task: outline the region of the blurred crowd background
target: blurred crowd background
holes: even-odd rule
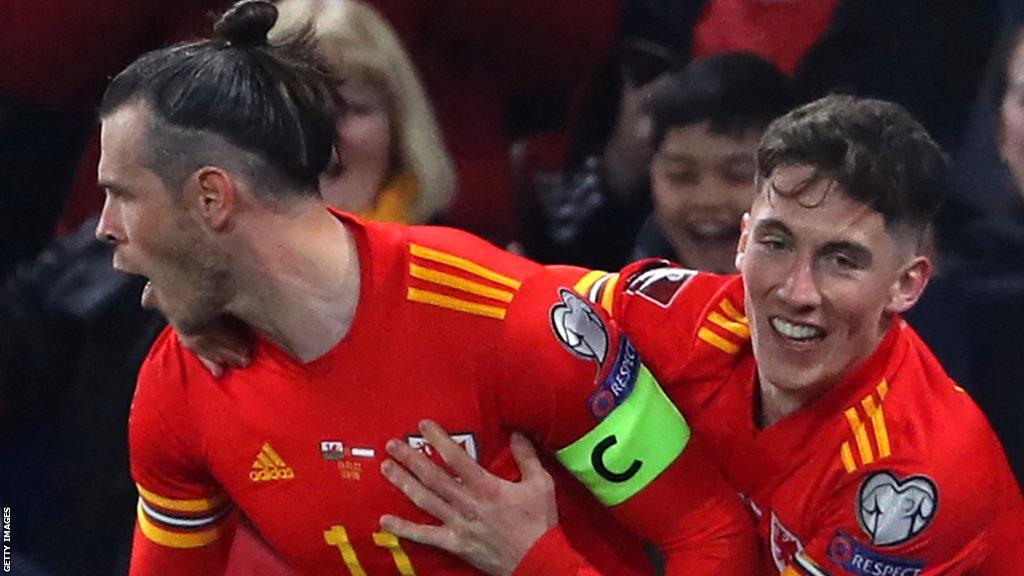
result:
[[[949,153],[953,166],[946,205],[929,242],[940,271],[909,318],[954,378],[978,401],[1003,441],[1018,478],[1024,478],[1024,55],[1021,47],[1024,0],[516,0],[284,0],[272,42],[314,21],[318,51],[343,82],[339,89],[346,104],[335,161],[321,180],[324,201],[372,219],[461,227],[540,261],[613,269],[639,257],[661,256],[701,270],[732,273],[739,219],[753,196],[753,152],[768,122],[800,103],[833,92],[887,99],[904,105]],[[136,371],[164,321],[138,304],[143,281],[111,270],[110,249],[92,236],[104,196],[95,184],[99,148],[95,108],[109,79],[146,50],[205,34],[224,0],[3,0],[0,14],[0,505],[11,507],[16,528],[15,573],[34,575],[126,573],[136,493],[128,473],[126,425]]]

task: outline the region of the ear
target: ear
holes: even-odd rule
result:
[[[741,235],[738,242],[737,250],[734,262],[735,269],[740,270],[743,258],[747,249],[749,234],[750,213],[746,212],[742,217],[741,222]]]
[[[185,197],[191,211],[193,211],[207,228],[218,231],[224,230],[235,213],[238,200],[238,189],[235,179],[229,174],[220,168],[207,166],[199,169],[190,178],[185,187]]]
[[[894,314],[906,312],[918,301],[933,273],[933,265],[926,256],[916,255],[903,269],[893,285],[889,301],[885,308],[886,313]]]

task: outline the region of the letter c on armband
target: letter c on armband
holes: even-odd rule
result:
[[[599,442],[595,446],[591,454],[591,463],[595,471],[602,477],[611,482],[618,483],[622,483],[628,481],[636,475],[642,467],[642,461],[634,459],[628,467],[622,472],[614,472],[607,467],[604,461],[604,455],[607,450],[618,443],[616,436],[612,434]]]
[[[642,490],[662,473],[684,450],[690,439],[690,430],[685,420],[646,368],[641,364],[634,388],[627,397],[588,432],[556,453],[557,458],[575,476],[606,506],[614,506],[624,502]]]

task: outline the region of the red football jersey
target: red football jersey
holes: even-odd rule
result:
[[[516,474],[508,443],[511,430],[522,430],[576,473],[613,512],[639,534],[663,548],[675,573],[744,573],[753,561],[754,542],[740,501],[685,435],[658,435],[686,427],[664,394],[645,381],[634,349],[600,310],[570,290],[587,271],[569,268],[549,269],[499,250],[461,231],[369,223],[338,214],[357,240],[361,278],[360,299],[350,331],[334,348],[312,363],[299,363],[268,341],[259,340],[250,366],[214,380],[171,330],[159,337],[142,369],[130,419],[131,468],[141,494],[131,574],[214,574],[222,570],[238,510],[283,561],[302,574],[469,574],[473,569],[447,553],[400,540],[379,530],[379,517],[386,512],[422,522],[430,520],[385,480],[379,471],[387,439],[400,438],[427,451],[416,425],[425,416],[437,420],[485,468],[508,479]],[[569,542],[604,572],[641,573],[650,571],[637,543],[571,476],[557,472],[561,526],[544,536],[520,566],[522,573],[593,573]],[[593,445],[581,444],[612,423],[619,428]],[[629,426],[614,420],[622,413],[632,414]],[[648,422],[670,423],[653,433]],[[665,451],[675,444],[678,457]]]
[[[648,262],[630,266],[619,275],[600,276],[579,288],[604,304],[644,354],[645,361],[701,437],[728,482],[742,495],[757,520],[762,547],[762,574],[851,574],[867,576],[914,576],[924,574],[1017,574],[1024,563],[1024,503],[999,442],[984,417],[969,396],[948,377],[922,341],[902,319],[896,318],[875,353],[833,388],[803,408],[762,430],[756,424],[757,372],[744,305],[744,291],[741,277],[710,275]]]

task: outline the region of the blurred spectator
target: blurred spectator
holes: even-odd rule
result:
[[[372,219],[406,223],[426,223],[445,209],[454,191],[455,176],[429,102],[410,60],[392,29],[373,8],[354,0],[326,0],[316,3],[305,0],[285,0],[278,4],[279,18],[270,34],[271,41],[276,42],[304,32],[309,24],[319,51],[333,71],[342,81],[340,91],[346,104],[346,110],[338,128],[337,156],[321,181],[321,193],[328,204]]]
[[[776,63],[783,71],[795,73],[807,100],[835,91],[893,101],[906,106],[947,150],[958,146],[972,101],[981,81],[998,29],[999,19],[996,3],[991,0],[946,0],[926,2],[909,0],[700,0],[701,12],[693,32],[693,54],[695,58],[726,51],[752,51]]]
[[[593,268],[616,269],[626,261],[632,246],[632,240],[650,209],[650,191],[648,168],[652,154],[650,124],[647,107],[652,91],[679,63],[677,54],[670,48],[645,39],[633,38],[624,40],[616,59],[595,86],[591,100],[583,111],[566,167],[561,173],[526,173],[522,182],[524,198],[536,198],[536,213],[524,217],[542,229],[534,236],[523,236],[526,252],[530,257],[546,262],[565,262]]]
[[[11,473],[0,476],[0,502],[14,509],[17,519],[17,555],[56,575],[125,573],[137,497],[128,469],[126,423],[137,371],[153,339],[166,324],[159,315],[142,309],[138,301],[145,279],[118,273],[111,268],[111,247],[94,239],[95,218],[75,233],[51,243],[34,261],[25,263],[9,278],[0,295],[0,456]],[[373,11],[350,0],[331,0],[319,3],[285,0],[277,35],[300,29],[314,3],[323,9],[315,18],[331,17],[317,28],[318,49],[347,81],[341,89],[350,104],[347,117],[339,126],[341,162],[333,176],[322,179],[325,199],[381,217],[423,222],[443,207],[451,192],[454,177],[421,88],[401,46]],[[249,555],[259,554],[251,534],[242,532]],[[239,560],[231,569],[244,571],[255,564]],[[263,574],[269,565],[261,564],[255,571]],[[368,93],[381,100],[367,100]]]
[[[655,155],[649,168],[655,212],[641,230],[632,258],[665,257],[694,269],[733,274],[741,217],[749,208],[754,196],[754,155],[762,133],[772,120],[790,110],[796,103],[791,80],[768,61],[749,53],[725,53],[692,62],[655,91],[650,107]]]
[[[141,52],[187,35],[206,23],[203,14],[223,4],[223,0],[187,0],[171,3],[154,0],[98,0],[86,3],[73,0],[4,0],[0,9],[0,123],[0,281],[18,261],[34,256],[49,241],[76,175],[79,160],[95,127],[94,109],[107,79]],[[92,165],[82,169],[78,187],[88,200],[86,214],[98,212],[99,202],[94,183],[96,152],[91,150]]]
[[[509,183],[507,110],[527,95],[568,91],[588,80],[609,60],[620,18],[618,0],[600,0],[583,3],[567,0],[522,0],[515,2],[494,2],[490,0],[372,0],[368,3],[378,10],[397,32],[423,79],[454,164],[459,186],[446,214],[444,222],[482,235],[501,244],[513,238],[517,224]]]
[[[967,389],[986,413],[1004,445],[1020,484],[1024,486],[1024,371],[1024,279],[1024,174],[1024,34],[1014,29],[995,57],[991,86],[983,96],[990,114],[997,149],[1016,185],[1017,195],[1007,200],[998,199],[993,203],[1001,207],[998,215],[977,209],[984,204],[983,198],[975,205],[947,211],[939,237],[939,248],[944,261],[942,274],[936,277],[908,318],[954,377]]]
[[[0,501],[13,509],[15,554],[59,575],[99,575],[126,572],[128,548],[134,522],[135,490],[128,473],[126,424],[137,371],[151,343],[165,324],[160,315],[140,309],[139,296],[145,280],[116,272],[110,267],[111,249],[93,238],[94,220],[77,232],[57,241],[44,250],[33,263],[21,267],[0,290],[0,350],[0,399],[0,458],[6,472],[0,476]]]
[[[186,0],[182,2],[103,0],[87,3],[70,0],[4,0],[0,13],[0,127],[0,245],[0,277],[6,275],[18,261],[31,257],[48,242],[55,224],[63,232],[73,232],[86,219],[98,213],[101,201],[94,183],[99,144],[88,136],[95,126],[92,111],[108,78],[141,52],[191,35],[209,24],[205,15],[229,4],[224,0]],[[445,221],[503,242],[513,237],[516,216],[509,192],[505,109],[526,94],[567,91],[592,77],[609,58],[619,21],[619,0],[600,0],[583,4],[564,0],[522,0],[511,4],[486,0],[372,0],[372,4],[396,30],[415,61],[432,98],[458,174],[459,189]]]

